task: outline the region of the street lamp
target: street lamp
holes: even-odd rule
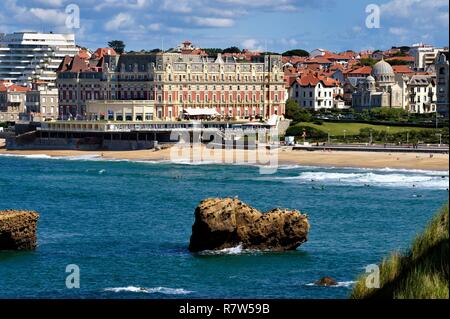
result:
[[[441,133],[437,133],[436,136],[439,136],[439,147],[441,147],[442,143],[442,134]]]

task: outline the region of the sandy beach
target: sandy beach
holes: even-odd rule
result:
[[[96,156],[111,159],[143,161],[169,161],[187,163],[209,162],[214,163],[232,164],[283,165],[326,166],[369,168],[390,168],[436,170],[449,171],[449,154],[433,154],[431,158],[430,154],[419,153],[356,152],[320,151],[311,152],[286,149],[280,149],[269,154],[256,151],[236,150],[212,150],[205,147],[176,149],[170,148],[157,151],[149,150],[125,151],[91,151],[57,150],[12,151],[4,149],[4,144],[0,139],[0,154],[21,155],[45,155],[55,157]]]

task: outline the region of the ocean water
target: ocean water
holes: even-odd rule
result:
[[[378,170],[365,169],[282,166],[275,175],[260,175],[257,166],[191,165],[100,160],[94,157],[82,157],[66,159],[53,159],[43,156],[0,156],[0,209],[25,209],[38,211],[40,215],[38,226],[38,248],[32,252],[0,252],[0,298],[347,298],[354,281],[367,265],[378,262],[392,250],[405,249],[413,238],[448,199],[449,172],[433,172],[386,169]],[[196,206],[203,198],[237,196],[246,203],[264,211],[277,207],[297,209],[308,214],[311,225],[309,240],[295,251],[280,253],[246,251],[239,247],[216,252],[191,253],[187,250]],[[71,263],[80,268],[80,289],[66,288],[66,267]],[[332,276],[339,281],[338,287],[317,287],[312,283],[324,276]]]

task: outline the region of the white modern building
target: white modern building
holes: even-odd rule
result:
[[[65,56],[73,56],[77,54],[79,50],[75,44],[75,38],[74,34],[61,34],[30,32],[18,32],[10,34],[0,34],[0,80],[7,80],[19,85],[24,85],[31,86],[31,82],[38,80],[47,81],[54,85],[56,78],[56,70]]]
[[[433,69],[438,52],[442,50],[433,46],[424,44],[423,43],[413,44],[408,54],[412,55],[415,59],[414,66],[415,70],[420,71],[429,71],[431,67]]]

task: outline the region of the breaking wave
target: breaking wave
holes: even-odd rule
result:
[[[389,173],[385,171],[370,171],[368,172],[346,173],[340,172],[304,172],[297,176],[285,177],[277,177],[273,179],[290,182],[294,181],[318,183],[329,185],[342,185],[359,186],[361,185],[373,187],[382,186],[382,187],[409,188],[444,189],[448,188],[449,180],[448,172],[442,172],[408,173],[393,172]]]
[[[104,291],[115,292],[115,293],[126,292],[140,293],[153,294],[158,293],[168,295],[183,295],[192,293],[192,291],[190,291],[180,288],[168,288],[164,287],[146,288],[142,287],[128,286],[128,287],[106,288],[105,287]]]
[[[243,250],[242,245],[237,245],[239,246],[217,250],[205,250],[198,253],[200,255],[233,255],[248,254],[252,254],[264,252],[262,250],[250,249],[244,249]]]
[[[357,281],[340,281],[342,282],[337,282],[337,285],[331,286],[322,286],[318,285],[315,283],[310,283],[306,284],[306,286],[323,287],[328,287],[332,288],[337,287],[349,287],[353,286],[356,282]]]

